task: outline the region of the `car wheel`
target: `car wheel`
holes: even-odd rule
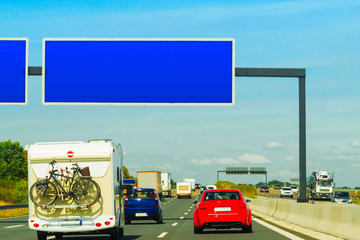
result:
[[[162,213],[157,220],[157,224],[162,224],[163,222],[163,218]]]
[[[119,228],[119,236],[120,238],[124,236],[124,228]]]
[[[280,194],[280,198],[283,198],[282,194],[281,196]]]
[[[194,234],[198,234],[203,232],[203,228],[199,227],[198,229],[195,225],[194,223]]]
[[[37,234],[38,240],[46,240],[47,238],[47,233],[45,232],[37,231]]]
[[[114,228],[110,234],[110,239],[113,240],[118,240],[120,239],[119,234],[119,228],[117,227],[115,228]]]
[[[127,218],[125,218],[125,223],[126,225],[131,224],[131,219]]]
[[[62,239],[63,238],[63,234],[61,233],[55,233],[55,238],[58,239]]]
[[[246,233],[250,233],[253,232],[252,227],[252,223],[248,226],[244,226],[242,229],[242,231]]]

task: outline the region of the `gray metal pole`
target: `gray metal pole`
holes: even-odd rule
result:
[[[306,195],[306,112],[305,89],[305,77],[299,77],[299,176],[300,190],[300,194],[298,199],[297,202],[308,202],[308,199]]]
[[[217,181],[219,181],[219,171],[217,171]]]

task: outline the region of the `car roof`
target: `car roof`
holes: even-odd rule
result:
[[[134,188],[134,191],[143,191],[141,190],[150,191],[157,191],[155,189],[151,188]]]
[[[236,189],[209,189],[207,190],[203,191],[205,192],[240,192],[240,190]]]

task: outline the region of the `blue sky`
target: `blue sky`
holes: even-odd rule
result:
[[[360,32],[357,27],[360,23],[360,3],[356,1],[91,1],[0,1],[0,37],[27,37],[29,41],[29,66],[42,66],[42,38],[235,38],[235,67],[269,67],[306,68],[307,74],[306,90],[307,96],[307,173],[316,170],[327,170],[334,173],[337,186],[360,186],[360,103]],[[216,171],[230,166],[267,167],[269,180],[276,179],[285,181],[298,176],[298,87],[296,79],[262,78],[236,78],[236,88],[235,107],[218,107],[80,106],[41,106],[41,77],[29,77],[28,106],[0,106],[0,141],[10,139],[18,141],[23,145],[44,141],[86,140],[96,138],[111,138],[121,143],[126,154],[124,163],[134,175],[137,170],[151,170],[170,171],[176,181],[186,178],[196,178],[201,184],[216,182]],[[223,174],[219,178],[239,183],[256,183],[265,179],[261,176],[227,176]]]

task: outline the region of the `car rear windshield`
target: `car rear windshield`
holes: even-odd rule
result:
[[[349,197],[349,193],[347,192],[335,192],[335,197]]]
[[[291,190],[291,188],[285,188],[284,186],[283,190]]]
[[[205,194],[204,201],[219,200],[241,200],[240,196],[239,196],[238,192],[209,192]]]
[[[155,200],[155,195],[154,191],[146,190],[143,190],[139,191],[135,191],[129,196],[129,200]]]

